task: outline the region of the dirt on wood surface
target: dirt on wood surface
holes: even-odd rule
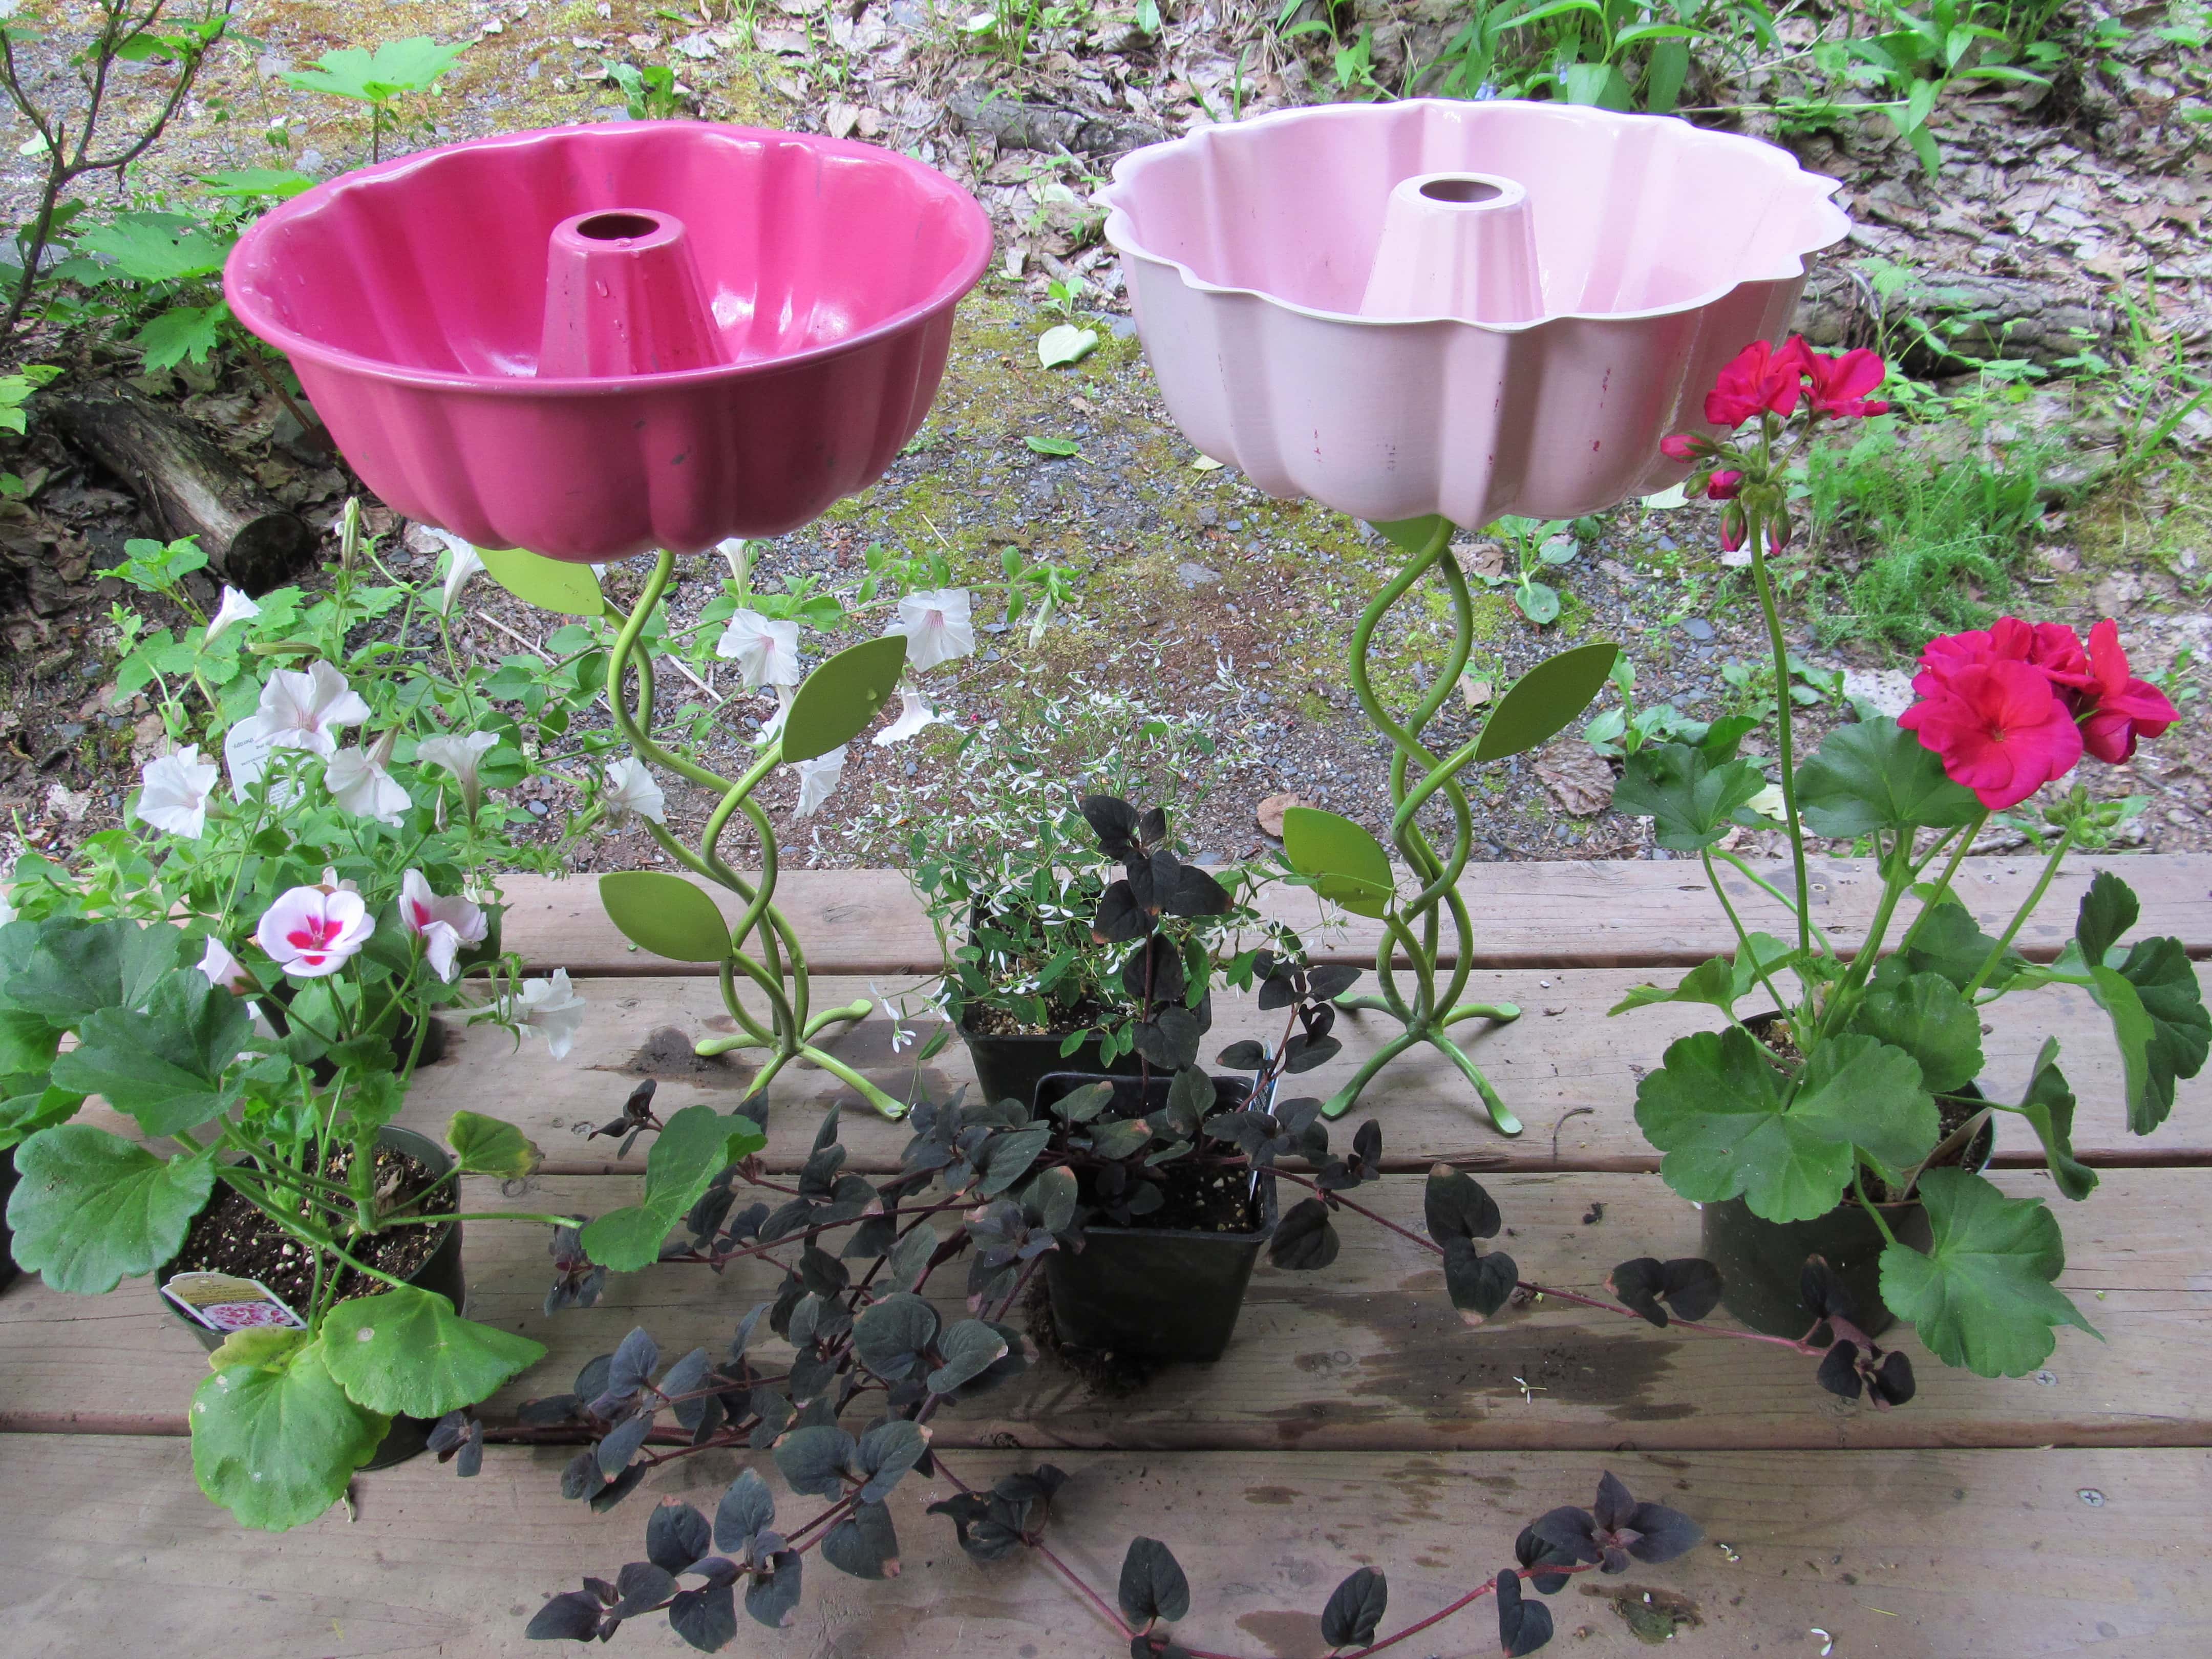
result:
[[[758,576],[857,583],[866,549],[948,553],[963,579],[988,580],[1008,545],[1074,573],[1074,599],[1035,644],[979,605],[979,653],[930,678],[947,725],[894,748],[857,743],[830,806],[801,820],[787,773],[762,789],[787,864],[902,863],[913,837],[966,809],[973,787],[951,754],[960,732],[1060,712],[1073,787],[1085,761],[1164,716],[1212,746],[1170,760],[1187,842],[1220,859],[1263,852],[1286,797],[1385,824],[1389,752],[1357,710],[1344,665],[1353,621],[1396,559],[1372,532],[1310,503],[1273,501],[1201,459],[1166,418],[1088,197],[1121,152],[1212,121],[1340,96],[1327,52],[1284,38],[1259,0],[1170,6],[1154,35],[1119,0],[1045,19],[1018,61],[960,27],[973,6],[773,0],[756,7],[426,3],[404,9],[268,2],[240,10],[258,46],[221,57],[174,132],[131,178],[141,204],[213,169],[285,163],[323,177],[367,160],[366,116],[280,79],[329,49],[419,33],[474,42],[440,95],[416,101],[387,149],[624,113],[610,64],[674,66],[684,110],[708,118],[847,135],[908,150],[975,190],[999,234],[993,271],[961,312],[944,390],[916,441],[876,486],[763,550]],[[2124,768],[2086,770],[2098,793],[2148,798],[2121,844],[2160,851],[2212,846],[2212,746],[2197,716],[2212,622],[2206,410],[2182,421],[2154,463],[2107,484],[2128,441],[2130,382],[2082,366],[2155,347],[2202,367],[2212,329],[2212,259],[2201,234],[2212,178],[2203,123],[2181,116],[2212,82],[2203,52],[2160,41],[2147,16],[2112,12],[2122,35],[2039,88],[1996,80],[1945,94],[1931,123],[1943,165],[1931,174],[1879,118],[1792,132],[1759,105],[1796,88],[1786,65],[1692,87],[1703,121],[1774,139],[1842,184],[1855,232],[1814,276],[1799,323],[1821,345],[1877,344],[1956,394],[1966,349],[2051,374],[2016,413],[2059,447],[2045,511],[1993,580],[1962,584],[1990,606],[2075,623],[2115,615],[2136,667],[2184,700],[2184,720]],[[35,417],[27,439],[0,438],[0,461],[30,487],[0,509],[0,854],[65,851],[118,816],[161,729],[143,701],[110,706],[117,584],[95,577],[148,523],[122,483]],[[1744,573],[1720,562],[1712,509],[1631,502],[1578,530],[1555,623],[1531,624],[1503,587],[1476,592],[1476,659],[1430,732],[1438,750],[1462,740],[1516,675],[1566,644],[1617,639],[1638,670],[1637,699],[1701,719],[1759,708],[1764,640]],[[17,360],[63,363],[72,382],[118,376],[201,426],[264,492],[325,536],[356,482],[239,365],[143,375],[131,349],[86,328],[18,340]],[[1581,741],[1578,726],[1542,751],[1468,774],[1477,860],[1663,857],[1647,825],[1606,808],[1616,763]],[[1875,707],[1899,707],[1911,653],[1800,604],[1793,648]],[[1378,634],[1379,690],[1401,707],[1434,684],[1448,631],[1439,595],[1414,595]],[[1458,20],[1428,4],[1358,0],[1343,21],[1366,30],[1381,82],[1432,62]],[[479,659],[538,648],[551,623],[481,580],[467,592],[457,643]],[[738,762],[774,705],[714,676],[706,692],[664,673],[661,696],[716,712],[708,763]],[[1073,368],[1042,368],[1036,340],[1056,319],[1047,284],[1080,282],[1073,313],[1103,343]],[[1803,539],[1789,556],[1808,581],[1879,558],[1885,538],[1864,526]],[[581,870],[655,865],[659,854],[636,827],[580,850]],[[401,574],[435,574],[429,538],[372,505]],[[696,561],[672,595],[677,618],[696,617],[724,573]],[[669,780],[672,828],[696,829],[710,802]],[[1827,694],[1802,711],[1807,748],[1844,713]],[[566,787],[549,778],[522,791],[550,821]],[[0,196],[20,210],[36,172],[20,159]],[[1456,554],[1479,576],[1498,556],[1473,536]],[[1776,832],[1740,830],[1740,851],[1772,854]],[[641,568],[609,571],[618,601],[635,594]],[[2022,838],[1999,828],[1981,848],[2011,851]],[[1073,455],[1037,453],[1029,439],[1073,443]]]

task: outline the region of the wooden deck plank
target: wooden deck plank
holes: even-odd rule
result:
[[[2212,1212],[2212,1171],[2136,1170],[2114,1173],[2091,1204],[2066,1210],[2072,1261],[2063,1281],[2107,1339],[2066,1331],[2040,1379],[1990,1381],[1941,1365],[1908,1337],[1921,1394],[1907,1408],[1881,1413],[1817,1390],[1813,1361],[1768,1346],[1657,1330],[1620,1316],[1554,1303],[1468,1329],[1449,1307],[1433,1256],[1359,1216],[1340,1218],[1341,1256],[1328,1270],[1302,1274],[1259,1267],[1230,1354],[1216,1366],[1170,1366],[1133,1397],[1101,1400],[1056,1362],[1044,1361],[1016,1384],[934,1420],[939,1445],[1140,1449],[1473,1449],[1509,1448],[1852,1448],[1948,1445],[2212,1444],[2212,1403],[2200,1381],[2212,1368],[2212,1296],[2195,1237],[2172,1220]],[[0,1298],[0,1430],[179,1434],[204,1358],[142,1282],[101,1298],[67,1297],[27,1279]],[[548,1279],[543,1228],[470,1224],[465,1248],[472,1316],[547,1343],[549,1359],[492,1401],[486,1416],[504,1420],[520,1399],[562,1391],[580,1364],[643,1323],[671,1357],[701,1344],[719,1353],[744,1310],[774,1294],[779,1271],[755,1260],[725,1272],[670,1266],[615,1278],[598,1308],[546,1316],[540,1304]],[[1620,1260],[1698,1253],[1696,1212],[1649,1176],[1502,1176],[1488,1182],[1512,1233],[1499,1240],[1529,1279],[1594,1296]],[[635,1176],[543,1178],[531,1192],[502,1198],[493,1182],[471,1182],[468,1206],[600,1212],[635,1195]],[[1407,1175],[1362,1190],[1361,1200],[1418,1231],[1422,1181]],[[937,1288],[947,1318],[958,1318],[963,1270],[952,1267]],[[2050,1194],[2046,1177],[2014,1172],[1999,1180],[2011,1192]]]
[[[1469,998],[1517,1003],[1526,1012],[1517,1023],[1484,1030],[1463,1025],[1470,1050],[1527,1127],[1518,1139],[1496,1133],[1468,1086],[1438,1051],[1420,1044],[1379,1073],[1355,1114],[1379,1118],[1394,1167],[1420,1170],[1440,1158],[1474,1167],[1655,1169],[1658,1162],[1632,1116],[1638,1070],[1657,1065],[1669,1041],[1712,1024],[1713,1011],[1662,1005],[1609,1019],[1604,1012],[1652,973],[1633,969],[1482,970],[1470,979]],[[514,1054],[507,1035],[490,1026],[460,1032],[447,1060],[419,1073],[400,1121],[434,1132],[460,1108],[499,1113],[523,1124],[561,1173],[613,1170],[611,1141],[581,1139],[587,1128],[613,1115],[639,1076],[660,1078],[656,1105],[664,1114],[701,1101],[732,1110],[751,1074],[739,1058],[700,1062],[690,1054],[693,1039],[730,1029],[714,981],[667,977],[579,982],[592,1010],[568,1057],[556,1063],[535,1040]],[[2080,1099],[2075,1150],[2090,1163],[2212,1163],[2212,1116],[2194,1108],[2212,1089],[2207,1079],[2183,1084],[2175,1115],[2154,1137],[2136,1137],[2125,1129],[2121,1071],[2106,1016],[2080,991],[2055,986],[2003,999],[1988,1010],[1984,1079],[2001,1098],[2018,1098],[2045,1036],[2060,1039],[2063,1066]],[[894,1170],[909,1132],[874,1115],[830,1073],[805,1066],[786,1069],[769,1090],[771,1162],[795,1169],[830,1103],[847,1098],[842,1134],[856,1168],[873,1173]],[[914,1047],[895,1055],[891,1025],[880,1012],[826,1039],[825,1046],[902,1100],[912,1091]],[[1297,1081],[1301,1091],[1327,1097],[1396,1028],[1385,1016],[1362,1014],[1339,1020],[1345,1052]],[[1261,1014],[1248,997],[1220,997],[1206,1055],[1243,1036],[1280,1037],[1281,1016]],[[964,1046],[956,1039],[923,1069],[922,1084],[935,1099],[974,1079]],[[814,981],[817,1007],[895,988],[880,981],[828,977]],[[2027,1132],[2010,1121],[2000,1126],[1999,1162],[2041,1162]]]
[[[1694,963],[1735,948],[1734,936],[1692,861],[1519,862],[1470,866],[1460,884],[1481,936],[1476,963],[1485,968],[1633,966]],[[817,972],[874,975],[935,971],[942,961],[933,930],[900,872],[880,869],[793,870],[781,873],[778,899]],[[630,947],[603,915],[593,878],[552,878],[507,877],[507,940],[543,969],[564,966],[575,977],[711,971],[656,959]],[[2031,957],[2053,956],[2070,934],[2080,896],[2097,867],[2112,866],[2142,895],[2148,926],[2180,936],[2194,955],[2212,954],[2212,854],[2163,854],[2070,858],[2019,942]],[[1808,871],[1820,924],[1846,945],[1862,936],[1880,890],[1869,860],[1820,859]],[[1267,908],[1308,935],[1308,944],[1328,959],[1371,964],[1382,934],[1379,923],[1354,916],[1335,929],[1322,928],[1317,902],[1303,889],[1273,889]],[[1956,884],[1961,897],[1994,932],[2033,887],[2040,860],[2008,856],[1969,860]],[[1729,873],[1727,886],[1749,926],[1782,932],[1788,914],[1740,874]],[[1785,890],[1793,883],[1788,865],[1770,864],[1762,872]]]
[[[2212,1583],[2194,1568],[2212,1453],[2100,1449],[1691,1455],[1523,1453],[1437,1456],[1397,1454],[1072,1455],[1048,1537],[1054,1549],[1110,1597],[1127,1540],[1141,1533],[1167,1540],[1190,1577],[1193,1611],[1174,1632],[1186,1644],[1263,1659],[1319,1659],[1316,1613],[1336,1580],[1359,1564],[1383,1568],[1391,1589],[1389,1627],[1439,1608],[1505,1564],[1518,1528],[1557,1503],[1587,1503],[1602,1469],[1691,1514],[1714,1540],[1668,1565],[1577,1581],[1552,1600],[1563,1652],[1612,1659],[1647,1653],[1612,1598],[1664,1598],[1696,1613],[1679,1645],[1707,1655],[1818,1654],[1826,1631],[1839,1659],[2051,1659],[2096,1651],[2142,1659],[2195,1659],[2212,1648]],[[155,1629],[173,1652],[247,1659],[540,1656],[521,1629],[544,1598],[642,1554],[643,1496],[603,1517],[556,1496],[559,1452],[493,1448],[479,1478],[462,1482],[427,1459],[357,1480],[358,1523],[337,1510],[274,1541],[246,1537],[196,1492],[182,1443],[130,1438],[0,1436],[11,1524],[0,1530],[0,1647],[17,1659],[136,1651]],[[896,1580],[867,1584],[810,1564],[797,1626],[783,1636],[741,1625],[742,1650],[802,1659],[1105,1659],[1127,1645],[1037,1559],[972,1564],[955,1548],[948,1522],[920,1512],[950,1485],[909,1478],[892,1500],[907,1565]],[[714,1455],[672,1465],[648,1488],[710,1509],[735,1467]],[[1458,1656],[1495,1652],[1495,1619],[1479,1607],[1405,1650]],[[1018,1454],[969,1452],[948,1461],[973,1486],[1036,1461]],[[611,1652],[685,1652],[658,1618],[620,1632]]]

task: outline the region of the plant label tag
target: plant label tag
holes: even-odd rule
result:
[[[306,1328],[306,1322],[259,1281],[214,1273],[186,1272],[173,1275],[161,1287],[161,1291],[184,1316],[204,1328],[223,1334],[253,1328]]]

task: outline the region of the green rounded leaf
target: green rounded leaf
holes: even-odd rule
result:
[[[1936,1092],[1951,1092],[1975,1080],[1982,1068],[1981,1022],[1978,1013],[1951,981],[1934,971],[1906,975],[1896,957],[1887,959],[1851,1017],[1851,1030],[1876,1038],[1911,1055],[1920,1068],[1923,1086]]]
[[[1716,762],[1702,749],[1678,743],[1645,746],[1627,757],[1612,802],[1617,811],[1653,818],[1655,838],[1661,846],[1677,851],[1697,851],[1720,840],[1733,822],[1735,813],[1766,787],[1766,779],[1754,762],[1744,757]]]
[[[14,1232],[13,1254],[23,1269],[40,1272],[52,1288],[71,1293],[105,1293],[125,1277],[147,1274],[177,1255],[191,1223],[211,1196],[216,1172],[208,1158],[180,1156],[166,1161],[106,1130],[74,1122],[41,1130],[15,1148],[18,1184],[8,1206],[7,1221]]]
[[[520,1179],[534,1174],[544,1160],[541,1150],[515,1125],[494,1118],[463,1110],[455,1114],[447,1130],[447,1143],[454,1148],[460,1173],[489,1175],[507,1179]]]
[[[447,1297],[409,1286],[341,1302],[324,1320],[322,1338],[327,1369],[356,1403],[387,1414],[435,1418],[479,1402],[544,1356],[544,1346],[533,1340],[459,1316]]]
[[[1901,1316],[1911,1320],[1923,1342],[1943,1361],[1988,1377],[2023,1376],[2040,1366],[2055,1348],[2054,1327],[2064,1323],[2099,1334],[2076,1307],[2052,1284],[2064,1267],[2063,1243],[2056,1219],[2039,1199],[2008,1199],[1988,1180],[1960,1170],[1925,1171],[1917,1188],[1931,1223],[1932,1244],[1926,1255],[1894,1243],[1885,1249],[1880,1261],[1882,1298]]]
[[[872,1303],[856,1317],[853,1328],[855,1356],[872,1374],[886,1381],[896,1381],[908,1375],[937,1336],[940,1317],[930,1304],[914,1293],[896,1292]]]
[[[1168,1547],[1158,1540],[1140,1536],[1133,1540],[1126,1554],[1119,1581],[1117,1599],[1124,1616],[1132,1626],[1142,1627],[1157,1620],[1178,1620],[1188,1613],[1190,1595],[1187,1577]]]
[[[751,1119],[738,1115],[720,1116],[706,1105],[694,1105],[674,1114],[653,1139],[647,1158],[646,1189],[639,1202],[598,1217],[581,1231],[581,1242],[592,1261],[617,1271],[634,1271],[656,1261],[661,1244],[678,1218],[690,1210],[717,1173],[766,1146],[766,1136]]]
[[[215,987],[195,968],[171,971],[157,983],[143,1014],[124,1007],[101,1008],[84,1017],[78,1047],[56,1060],[52,1075],[58,1085],[83,1095],[102,1095],[114,1108],[132,1116],[149,1135],[167,1135],[203,1124],[224,1111],[223,1072],[252,1036],[252,1019],[240,999]]]
[[[1352,913],[1380,919],[1384,915],[1395,890],[1387,851],[1372,834],[1352,820],[1312,807],[1291,807],[1284,814],[1284,842],[1286,859],[1302,874],[1317,878],[1313,885],[1318,896],[1339,903]]]
[[[2046,1038],[2039,1053],[2019,1111],[2035,1130],[2044,1147],[2049,1170],[2060,1192],[2071,1200],[2081,1201],[2099,1184],[2097,1172],[2077,1161],[2072,1151],[2071,1138],[2076,1099],[2056,1062],[2060,1047],[2057,1038]]]
[[[933,1394],[948,1394],[976,1377],[1009,1352],[1009,1343],[994,1327],[980,1319],[962,1320],[945,1333],[937,1346],[945,1362],[928,1374],[926,1383]]]
[[[1838,728],[1825,739],[1817,753],[1799,768],[1796,781],[1797,805],[1806,824],[1818,834],[1841,838],[1870,834],[1878,829],[1951,828],[1975,822],[1984,811],[1972,793],[1945,775],[1940,759],[1890,717],[1883,716]]]
[[[203,1492],[249,1527],[279,1532],[314,1520],[343,1496],[353,1474],[374,1456],[389,1426],[389,1417],[356,1405],[328,1372],[319,1341],[306,1341],[258,1363],[230,1366],[206,1378],[194,1393],[190,1415],[194,1473]]]
[[[848,648],[821,663],[798,689],[785,724],[781,743],[781,757],[789,763],[810,760],[839,749],[862,732],[895,691],[906,662],[907,641],[903,635],[888,635]]]
[[[671,872],[624,870],[599,877],[599,897],[608,917],[630,942],[652,953],[678,961],[720,963],[731,952],[730,927],[710,896],[692,883]]]
[[[1474,758],[1479,763],[1528,751],[1546,743],[1578,717],[1605,685],[1620,649],[1616,643],[1607,641],[1576,647],[1551,657],[1523,675],[1504,696],[1481,732]]]
[[[553,560],[521,549],[498,550],[477,549],[489,574],[514,596],[538,608],[559,614],[593,618],[605,615],[607,607],[600,585],[589,563]]]

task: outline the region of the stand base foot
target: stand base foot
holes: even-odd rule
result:
[[[1440,1020],[1408,1027],[1382,1047],[1363,1064],[1353,1078],[1323,1104],[1323,1116],[1335,1120],[1348,1112],[1376,1074],[1389,1062],[1419,1042],[1426,1042],[1445,1054],[1474,1088],[1495,1127],[1502,1133],[1518,1136],[1524,1128],[1474,1061],[1445,1031],[1445,1027],[1465,1019],[1485,1018],[1504,1023],[1518,1018],[1521,1011],[1513,1005],[1468,1004],[1453,1008]],[[1378,998],[1342,999],[1338,1006],[1389,1012]]]

